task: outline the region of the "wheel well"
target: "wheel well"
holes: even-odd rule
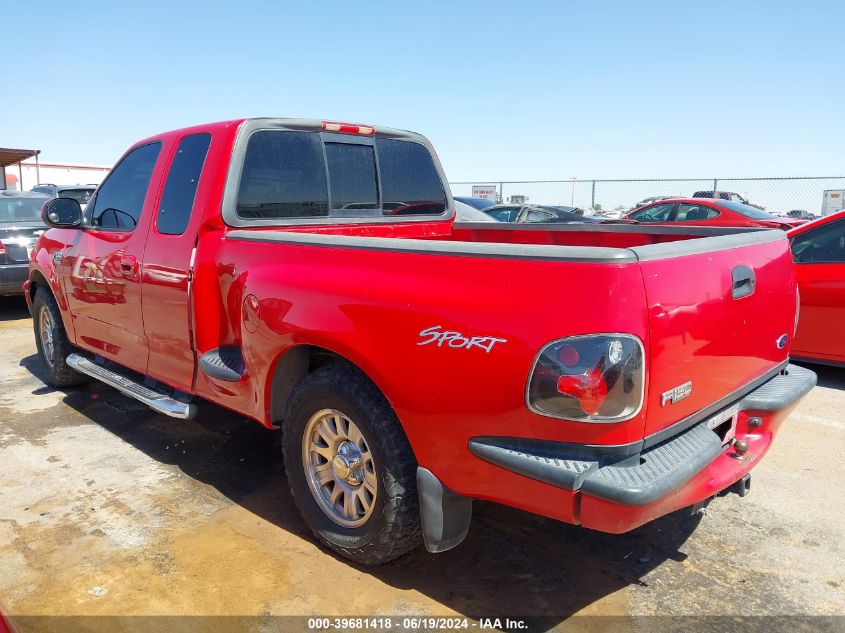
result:
[[[319,368],[332,364],[339,363],[349,364],[362,374],[367,375],[356,365],[343,356],[325,348],[309,345],[300,345],[286,352],[277,363],[270,384],[270,419],[273,424],[279,425],[285,418],[290,397],[294,389],[305,376]]]
[[[46,278],[38,271],[34,271],[30,278],[30,284],[28,290],[30,300],[34,300],[35,294],[38,287],[44,287],[51,292],[50,286]]]

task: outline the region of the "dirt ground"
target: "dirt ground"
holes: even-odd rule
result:
[[[793,414],[767,457],[754,472],[752,494],[742,499],[733,495],[715,499],[702,519],[677,513],[623,536],[605,535],[490,504],[477,503],[469,538],[458,549],[434,556],[421,551],[379,569],[356,568],[316,545],[302,524],[288,491],[275,434],[220,408],[204,403],[198,421],[184,422],[164,417],[98,383],[61,392],[42,383],[29,317],[21,300],[0,299],[0,603],[23,631],[49,629],[50,619],[29,619],[23,616],[80,615],[356,615],[463,615],[474,619],[506,615],[535,616],[544,630],[562,627],[572,615],[765,615],[778,616],[845,615],[845,568],[843,555],[845,468],[845,370],[816,367],[820,383]]]

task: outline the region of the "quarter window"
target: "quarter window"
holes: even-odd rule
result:
[[[91,227],[132,231],[140,218],[152,173],[162,145],[156,142],[139,147],[131,151],[112,171],[98,190],[90,220]]]
[[[674,221],[702,221],[717,217],[720,213],[713,208],[702,205],[686,204],[681,203],[679,207]]]
[[[192,210],[200,176],[211,138],[208,133],[188,135],[182,139],[170,167],[158,211],[157,228],[160,233],[174,235],[182,234],[187,227]]]

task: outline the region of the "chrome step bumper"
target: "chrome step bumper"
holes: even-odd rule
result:
[[[182,419],[193,419],[197,413],[197,405],[180,402],[164,394],[160,393],[111,370],[95,363],[83,356],[74,353],[69,355],[66,360],[67,365],[77,371],[92,377],[145,404],[155,411],[171,417]]]

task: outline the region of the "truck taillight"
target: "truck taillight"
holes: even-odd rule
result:
[[[5,262],[7,254],[7,251],[5,246],[1,241],[0,244],[0,262]]]
[[[538,414],[569,420],[592,422],[620,422],[634,417],[641,410],[644,394],[644,351],[641,341],[635,336],[624,334],[598,334],[570,337],[552,342],[542,349],[535,362],[529,377],[527,393],[527,406]]]
[[[322,126],[324,130],[331,132],[336,132],[348,134],[355,134],[371,136],[375,134],[375,127],[357,124],[339,122],[323,121]]]
[[[796,286],[796,308],[794,320],[793,338],[797,335],[800,313],[800,287]]]

